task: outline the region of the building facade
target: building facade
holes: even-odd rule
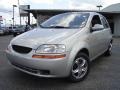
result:
[[[109,23],[112,30],[113,36],[120,36],[120,3],[116,3],[118,4],[113,4],[103,9],[101,12],[105,14],[102,14],[107,18]]]

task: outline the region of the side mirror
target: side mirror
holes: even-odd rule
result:
[[[93,28],[92,26],[92,31],[96,31],[99,30],[104,29],[104,26],[100,24],[95,24]]]

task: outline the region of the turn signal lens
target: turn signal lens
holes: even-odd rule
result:
[[[52,59],[63,58],[67,55],[65,54],[61,54],[59,55],[33,55],[32,58],[37,58],[48,59]]]

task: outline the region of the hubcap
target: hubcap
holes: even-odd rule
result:
[[[74,63],[72,69],[72,74],[74,77],[78,79],[84,77],[87,72],[88,68],[88,64],[86,60],[84,58],[80,57],[81,58],[77,58]]]

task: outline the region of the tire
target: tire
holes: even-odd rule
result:
[[[13,33],[13,37],[16,37],[18,35],[14,34]]]
[[[85,79],[89,72],[89,68],[90,70],[89,65],[89,57],[84,53],[79,53],[76,57],[72,65],[72,67],[70,73],[69,79],[73,82],[77,82],[81,81]]]
[[[105,51],[105,56],[111,56],[112,52],[112,42],[110,42],[110,43],[106,52]]]

